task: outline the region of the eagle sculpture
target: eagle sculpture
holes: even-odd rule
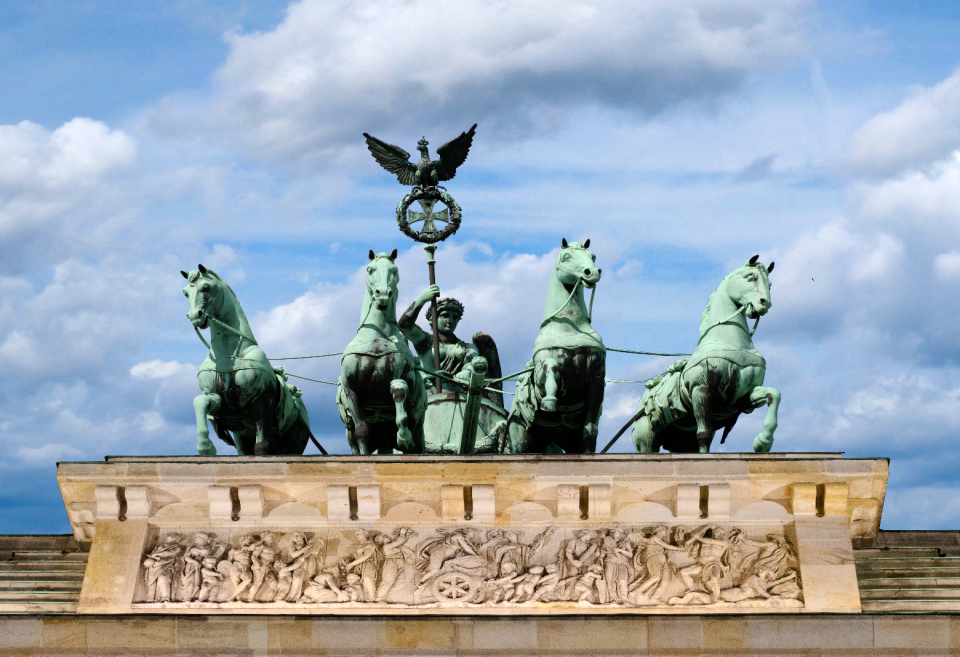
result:
[[[474,136],[477,125],[475,124],[467,131],[436,149],[440,159],[431,161],[425,137],[417,143],[422,158],[415,164],[410,161],[410,154],[401,148],[382,141],[363,132],[368,148],[375,159],[384,169],[396,175],[401,184],[414,186],[435,187],[441,182],[454,178],[457,169],[466,160]]]

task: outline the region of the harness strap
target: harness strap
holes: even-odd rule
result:
[[[705,329],[697,343],[701,342],[709,331],[718,326],[726,323],[733,319],[738,315],[745,312],[748,306],[744,305],[731,315],[722,321],[715,323]],[[755,321],[753,329],[748,332],[751,338],[752,338],[756,331],[760,320],[760,315],[758,314]]]
[[[570,294],[566,300],[556,311],[546,318],[541,322],[541,328],[547,323],[551,320],[562,311],[563,311],[572,299],[578,288],[582,283],[582,279],[578,278],[572,289]]]
[[[196,326],[193,327],[198,337],[212,355],[212,348],[208,342],[205,339]]]
[[[245,334],[229,325],[212,316],[213,315],[207,315],[208,319],[214,322],[220,326],[247,340],[253,344],[259,346],[254,338]]]

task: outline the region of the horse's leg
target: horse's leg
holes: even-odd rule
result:
[[[774,433],[778,425],[778,409],[781,398],[781,393],[777,388],[759,386],[751,392],[750,400],[756,408],[765,404],[769,406],[763,424],[763,429],[756,437],[753,442],[753,449],[757,452],[770,452],[774,438]]]
[[[713,393],[707,385],[696,385],[691,394],[694,415],[696,420],[697,428],[696,438],[699,446],[699,453],[709,453],[710,449],[710,445],[714,434],[714,430],[712,426],[711,415],[713,397]]]
[[[397,432],[396,442],[398,449],[406,453],[414,451],[413,433],[409,427],[411,420],[406,411],[405,405],[409,392],[408,384],[403,379],[393,379],[390,384],[390,391],[395,404],[395,408]]]
[[[347,438],[355,455],[371,455],[370,444],[370,430],[364,419],[363,405],[353,385],[359,385],[361,367],[364,363],[362,359],[354,354],[343,357],[342,365],[341,382],[343,395],[337,397],[338,404],[342,404],[341,415],[351,418],[354,426],[351,428],[347,425]]]
[[[544,390],[544,396],[541,402],[542,410],[553,412],[557,410],[557,392],[559,387],[558,378],[558,373],[559,365],[557,360],[551,356],[543,360],[540,364],[542,375]]]
[[[238,451],[238,455],[253,455],[257,430],[255,426],[251,428],[234,431],[234,442]]]
[[[271,440],[275,422],[275,399],[269,387],[262,393],[262,400],[259,405],[259,417],[256,423],[256,442],[254,446],[254,454],[257,456],[263,456],[273,454],[273,447]]]
[[[197,395],[194,400],[194,406],[196,414],[198,443],[197,449],[199,455],[208,456],[215,456],[217,453],[216,449],[209,437],[209,427],[207,421],[207,415],[215,413],[220,408],[221,402],[220,396],[214,393]]]
[[[595,453],[599,422],[604,394],[605,381],[601,373],[601,376],[589,382],[586,387],[585,402],[585,416],[586,422],[583,431],[583,453]]]
[[[648,416],[644,414],[634,423],[632,431],[632,436],[635,447],[638,453],[656,453],[660,451],[660,445],[655,443],[656,434]]]

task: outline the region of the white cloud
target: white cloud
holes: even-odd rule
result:
[[[947,156],[951,151],[960,148],[960,69],[951,76],[931,88],[919,87],[895,109],[878,115],[869,120],[852,135],[846,161],[857,172],[873,175],[891,175],[908,168],[924,167]]]
[[[934,269],[940,279],[950,281],[960,279],[960,251],[952,251],[937,255],[934,260]]]
[[[0,195],[8,197],[30,191],[62,189],[66,187],[95,185],[106,174],[128,166],[135,160],[137,150],[136,141],[121,130],[110,130],[104,123],[86,118],[77,117],[51,132],[37,124],[25,121],[15,125],[0,125]]]
[[[217,75],[212,104],[193,108],[181,99],[168,99],[152,123],[163,132],[231,130],[259,156],[274,160],[329,159],[335,149],[367,130],[389,140],[386,125],[394,131],[441,125],[446,131],[466,129],[473,122],[484,123],[485,134],[523,135],[551,129],[574,107],[600,103],[649,116],[686,101],[712,101],[739,88],[750,71],[783,62],[801,52],[808,3],[797,0],[739,0],[721,5],[703,0],[661,0],[639,3],[628,0],[491,2],[472,0],[449,3],[439,0],[334,3],[306,0],[289,5],[285,20],[272,32],[228,35],[229,57]]]
[[[177,361],[164,361],[156,359],[146,362],[142,362],[135,365],[130,369],[130,375],[135,378],[157,379],[169,377],[181,373],[185,368],[188,369],[192,366],[182,364]]]
[[[17,454],[22,460],[31,465],[48,465],[55,462],[81,458],[85,455],[82,451],[70,445],[62,443],[47,443],[37,447],[22,447],[17,450]]]
[[[149,411],[140,414],[137,419],[138,422],[142,431],[149,433],[160,429],[164,427],[165,423],[161,414],[156,411]]]
[[[932,244],[948,240],[954,243],[960,243],[960,151],[956,151],[942,161],[930,162],[924,171],[918,171],[873,182],[860,183],[853,188],[852,195],[853,210],[864,220],[891,230],[905,230],[919,234]]]
[[[121,130],[112,130],[102,122],[84,118],[75,118],[51,132],[39,125],[25,121],[15,125],[0,125],[0,267],[18,273],[38,271],[68,254],[104,253],[116,229],[118,214],[130,211],[129,207],[119,208],[115,201],[125,193],[112,185],[119,174],[130,169],[136,159],[137,147],[135,140]]]

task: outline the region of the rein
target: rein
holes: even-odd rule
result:
[[[747,310],[747,306],[745,304],[735,311],[732,315],[721,321],[708,326],[703,332],[698,342],[702,341],[709,331],[718,326],[728,322]],[[748,330],[744,328],[748,333],[751,338],[752,338],[756,331],[760,320],[760,315],[758,314],[755,321],[754,326],[752,330]]]
[[[578,278],[565,302],[553,313],[541,322],[541,328],[547,323],[564,310],[573,298],[579,286],[584,284],[582,277],[578,277]],[[592,310],[596,286],[591,289],[591,294],[587,320],[588,318],[588,323],[592,322]],[[564,270],[573,273],[568,269]]]

